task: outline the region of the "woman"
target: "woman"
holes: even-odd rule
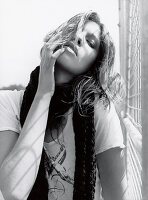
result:
[[[108,86],[114,61],[114,46],[109,34],[105,29],[96,12],[80,13],[45,36],[45,43],[41,51],[41,60],[40,67],[38,67],[32,72],[30,81],[24,92],[9,91],[1,93],[1,128],[0,139],[1,143],[0,160],[0,187],[5,199],[23,199],[34,200],[32,199],[69,200],[71,199],[76,200],[98,200],[102,199],[109,200],[113,200],[126,199],[126,192],[127,186],[126,181],[123,149],[124,147],[122,134],[119,121],[113,104],[105,92]],[[5,106],[2,102],[6,102]]]

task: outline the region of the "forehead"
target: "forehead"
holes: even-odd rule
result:
[[[97,23],[92,21],[89,21],[85,23],[83,30],[85,33],[85,31],[91,34],[93,34],[97,37],[99,37],[100,33],[100,27]]]

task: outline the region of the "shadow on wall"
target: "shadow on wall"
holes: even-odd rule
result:
[[[0,88],[0,90],[19,90],[17,91],[21,90],[24,90],[25,88],[26,87],[20,84],[18,85],[14,84],[12,85]]]

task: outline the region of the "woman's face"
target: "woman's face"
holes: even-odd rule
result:
[[[92,66],[96,59],[98,54],[99,46],[100,42],[99,40],[100,32],[100,28],[98,24],[92,21],[88,21],[84,26],[82,30],[78,30],[75,37],[75,40],[65,44],[64,46],[65,50],[64,53],[59,56],[57,60],[57,66],[59,67],[68,73],[74,76],[77,75],[79,75],[85,72]]]

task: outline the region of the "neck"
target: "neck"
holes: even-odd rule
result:
[[[74,78],[74,75],[73,75],[62,68],[58,65],[56,65],[55,68],[55,81],[56,85],[60,85],[68,83]]]

